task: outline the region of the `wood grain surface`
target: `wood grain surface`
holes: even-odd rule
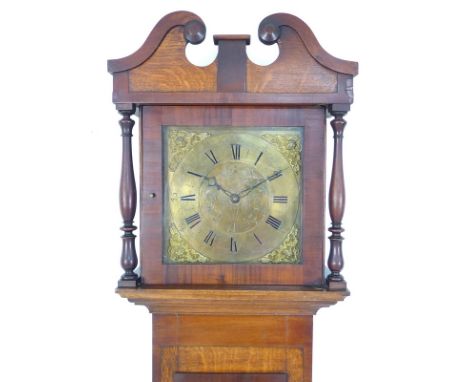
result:
[[[255,93],[335,93],[337,90],[337,73],[319,64],[309,53],[305,48],[303,43],[295,31],[286,27],[282,29],[281,37],[278,42],[280,53],[276,61],[267,66],[256,65],[249,60],[247,63],[247,91]]]
[[[136,304],[147,306],[150,312],[157,314],[195,314],[204,315],[217,314],[238,316],[243,315],[314,315],[321,307],[327,307],[345,299],[350,293],[345,291],[310,290],[302,288],[274,289],[240,289],[208,288],[203,289],[197,288],[151,288],[127,289],[123,288],[116,290],[121,296]]]
[[[189,12],[175,12],[163,18],[155,27],[141,48],[131,55],[120,59],[108,61],[108,69],[114,76],[113,102],[118,103],[155,104],[284,104],[307,105],[317,104],[352,103],[352,87],[340,85],[340,76],[345,76],[348,83],[357,74],[358,68],[357,63],[336,58],[326,52],[321,46],[309,27],[296,17],[288,14],[273,14],[264,19],[259,27],[259,35],[262,41],[267,44],[278,43],[280,50],[279,58],[272,65],[262,66],[256,65],[247,58],[245,46],[251,41],[249,35],[215,35],[215,42],[219,47],[217,59],[207,66],[201,67],[191,64],[186,57],[185,48],[187,43],[198,44],[205,38],[205,26],[199,17]]]
[[[325,51],[309,27],[297,17],[282,13],[267,16],[259,25],[259,39],[266,44],[279,44],[280,56],[269,66],[258,66],[249,61],[244,48],[250,41],[247,35],[219,36],[214,40],[219,47],[217,60],[205,67],[192,66],[185,54],[186,43],[199,44],[206,36],[205,24],[197,15],[189,12],[174,12],[161,19],[140,48],[127,57],[108,61],[108,70],[113,76],[113,101],[124,115],[124,125],[128,125],[131,113],[137,108],[140,118],[140,221],[141,285],[132,271],[137,264],[134,248],[128,243],[123,265],[131,280],[116,290],[121,296],[136,304],[145,305],[153,315],[153,382],[310,382],[312,377],[312,338],[313,316],[320,308],[332,305],[350,295],[342,278],[341,223],[344,210],[344,185],[342,173],[341,140],[335,138],[335,161],[330,194],[330,206],[333,241],[329,264],[332,274],[327,285],[324,281],[326,113],[327,107],[336,118],[332,125],[336,135],[342,117],[353,101],[353,77],[359,72],[357,63],[336,58]],[[180,265],[163,263],[164,225],[163,128],[169,125],[238,127],[303,127],[302,263],[295,265],[238,264]],[[133,243],[133,217],[136,205],[135,187],[129,170],[132,166],[130,129],[124,137],[124,183],[122,211],[129,243]]]
[[[154,368],[154,378],[159,381],[166,382],[176,381],[177,374],[202,373],[207,376],[211,374],[237,374],[236,378],[241,378],[246,374],[280,374],[287,375],[287,381],[300,382],[310,381],[311,373],[312,344],[310,335],[312,331],[312,317],[278,316],[269,316],[263,317],[249,316],[233,318],[232,316],[206,316],[202,317],[195,315],[180,316],[176,315],[155,315],[153,320]],[[237,382],[244,381],[230,376]]]
[[[205,37],[206,32],[206,28],[200,17],[193,13],[185,11],[178,11],[167,14],[154,27],[141,47],[131,54],[125,57],[117,59],[111,59],[107,61],[108,72],[114,75],[125,72],[140,65],[146,61],[158,48],[168,32],[174,28],[179,26],[183,26],[185,31],[185,39],[189,42],[196,44],[201,43]]]
[[[323,286],[325,190],[325,109],[321,107],[310,108],[198,107],[187,107],[169,106],[165,107],[145,106],[142,110],[142,132],[141,215],[140,232],[142,281],[144,285],[159,285],[163,284],[180,285],[208,284],[213,285],[304,285]],[[303,263],[295,265],[240,264],[192,265],[163,264],[163,168],[162,127],[167,125],[196,126],[224,126],[227,130],[231,126],[243,127],[268,126],[304,126],[303,151],[303,174],[302,243]],[[156,198],[148,197],[154,193]]]
[[[168,33],[159,47],[148,60],[139,66],[129,71],[129,91],[159,92],[195,91],[194,92],[216,91],[217,68],[217,64],[213,63],[205,67],[201,67],[191,64],[186,57],[185,50],[186,43],[184,37],[184,27],[176,27]]]
[[[174,382],[287,382],[287,374],[279,373],[271,374],[273,373],[235,373],[237,374],[229,373],[176,373],[174,376]]]

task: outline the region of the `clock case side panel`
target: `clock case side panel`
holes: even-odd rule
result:
[[[325,109],[321,107],[297,108],[226,106],[141,106],[141,113],[141,234],[141,273],[143,285],[296,285],[323,286],[324,251],[325,177]],[[163,126],[169,125],[192,126],[229,126],[244,127],[304,126],[303,164],[302,251],[303,263],[294,265],[278,264],[163,264],[164,238],[164,199]]]

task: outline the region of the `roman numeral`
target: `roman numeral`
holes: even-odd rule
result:
[[[230,247],[230,251],[233,252],[237,252],[237,244],[235,240],[231,236]]]
[[[209,150],[209,152],[205,152],[205,154],[210,160],[213,164],[217,164],[218,162],[212,150]]]
[[[288,196],[273,196],[273,203],[288,203]]]
[[[197,173],[191,171],[187,171],[188,174],[194,175],[194,176],[203,178],[203,175],[201,175]]]
[[[205,243],[210,245],[211,247],[213,244],[214,240],[216,236],[216,234],[212,231],[210,230],[208,234],[205,236],[204,241]]]
[[[263,244],[259,237],[254,233],[253,234],[253,235],[259,244],[262,245]]]
[[[275,171],[272,175],[267,178],[269,182],[270,181],[271,181],[278,178],[282,176],[282,170],[277,170],[279,171]]]
[[[254,164],[256,166],[263,154],[263,152],[260,152],[260,153],[257,158]]]
[[[180,199],[182,201],[195,201],[195,196],[196,198],[195,194],[193,194],[189,195],[181,196]]]
[[[191,229],[193,228],[201,222],[201,218],[198,212],[186,218],[184,219]]]
[[[232,153],[234,161],[235,160],[240,160],[241,146],[240,144],[231,144]]]
[[[281,225],[281,221],[274,217],[270,215],[269,216],[266,221],[266,223],[270,225],[275,229],[279,229],[280,225]]]

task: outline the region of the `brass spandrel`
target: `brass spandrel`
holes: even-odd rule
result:
[[[183,239],[175,226],[171,224],[169,231],[170,236],[167,255],[166,261],[170,263],[206,263],[210,261],[210,259],[204,256],[189,246],[185,239]]]
[[[278,249],[274,250],[261,258],[258,262],[265,264],[299,264],[301,261],[301,256],[299,235],[299,231],[296,224]]]
[[[300,135],[294,134],[275,134],[270,133],[266,134],[262,134],[261,137],[269,142],[276,147],[289,163],[297,176],[300,177],[301,173],[301,160],[302,144]]]
[[[210,134],[205,132],[194,131],[188,130],[169,130],[168,135],[168,167],[169,171],[174,172],[181,161],[188,152],[191,151],[194,146],[203,140],[210,136]]]

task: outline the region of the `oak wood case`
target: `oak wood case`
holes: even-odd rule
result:
[[[324,50],[309,27],[296,17],[282,13],[270,15],[259,24],[258,37],[264,44],[279,44],[280,55],[272,65],[258,66],[249,60],[245,51],[251,36],[243,35],[216,35],[214,41],[218,48],[217,60],[205,67],[193,66],[185,56],[185,44],[199,44],[206,36],[206,27],[198,16],[189,12],[175,12],[164,17],[154,28],[143,45],[134,53],[121,59],[108,61],[108,70],[114,76],[113,100],[122,116],[121,122],[123,148],[120,196],[123,227],[121,263],[125,272],[119,281],[118,294],[132,302],[147,306],[153,317],[153,382],[310,382],[312,374],[312,338],[313,316],[319,308],[330,306],[350,295],[341,272],[343,265],[342,238],[345,196],[342,147],[345,122],[344,117],[353,101],[353,77],[359,72],[357,63],[334,58]],[[302,241],[303,264],[294,265],[227,264],[209,265],[176,265],[163,263],[163,152],[162,129],[165,125],[242,127],[263,126],[300,126],[304,127]],[[325,279],[324,255],[326,188],[325,184],[326,118],[327,110],[334,118],[331,123],[334,134],[333,162],[328,201],[331,222],[330,251],[327,263],[330,273]],[[136,271],[138,260],[133,223],[137,202],[131,140],[135,109],[140,117],[140,178],[141,274]]]
[[[153,368],[153,375],[161,382],[192,381],[188,375],[194,373],[204,375],[207,380],[225,374],[229,376],[219,379],[223,382],[233,381],[238,382],[243,380],[243,374],[247,374],[253,379],[255,375],[272,376],[278,378],[282,375],[286,375],[289,382],[311,381],[312,338],[303,334],[312,332],[312,316],[242,316],[238,317],[228,316],[187,316],[155,315],[153,321],[154,340],[153,344],[155,352]]]

